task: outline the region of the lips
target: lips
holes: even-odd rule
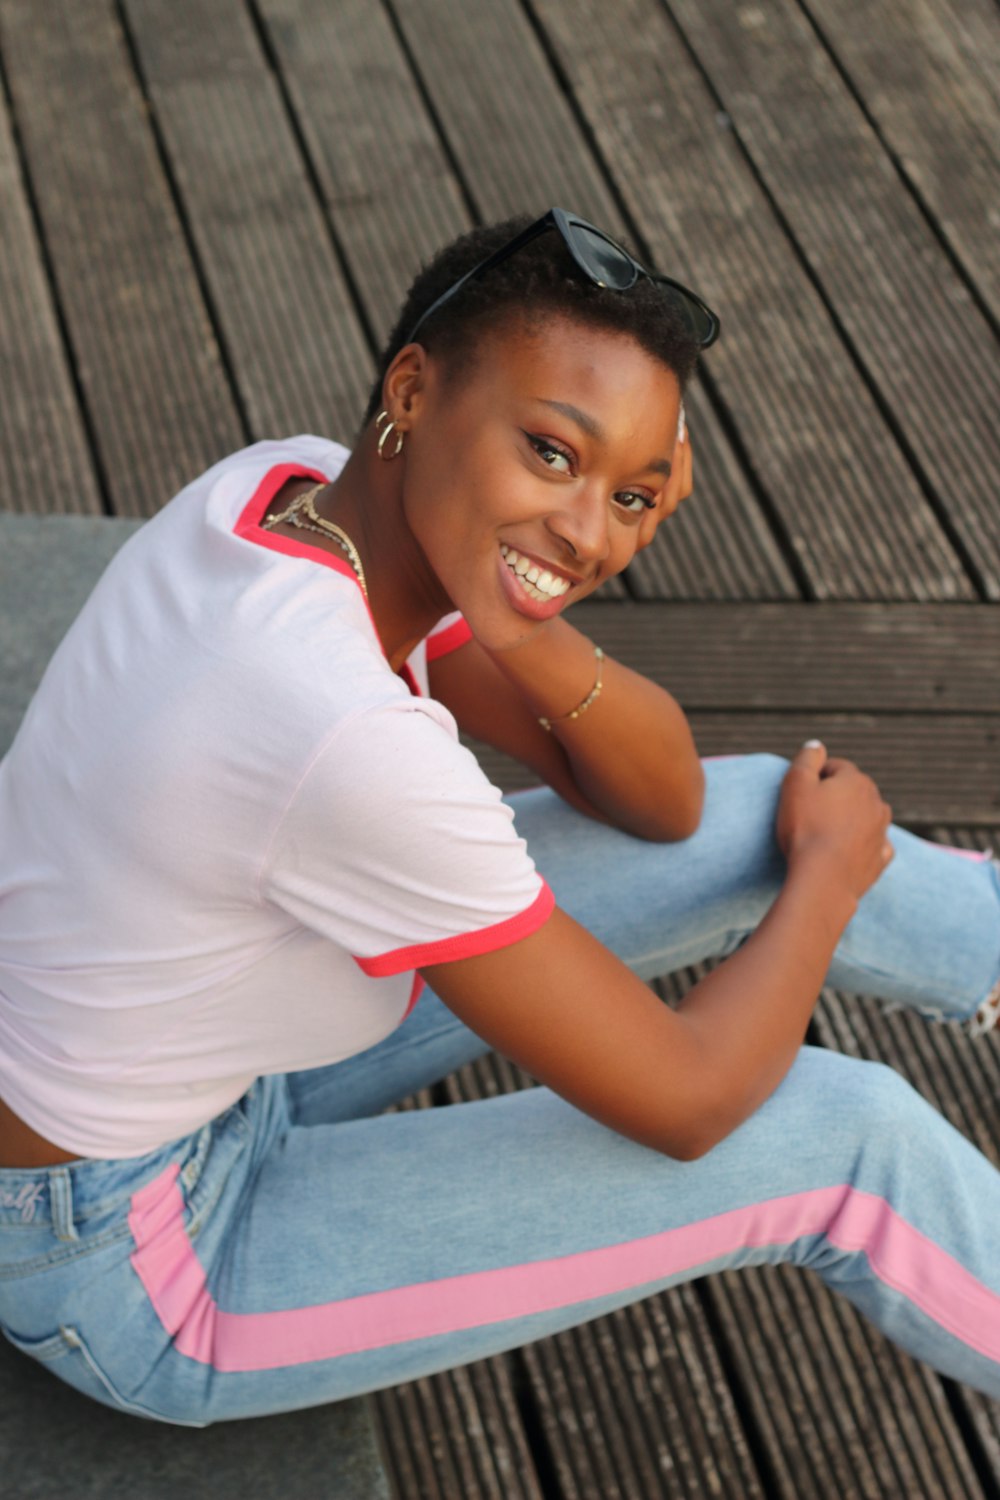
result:
[[[538,582],[544,582],[544,573],[548,573],[553,580],[558,579],[557,592],[547,593],[528,580],[527,573],[519,574],[516,570],[524,555],[508,547],[496,551],[496,566],[501,589],[508,603],[517,614],[539,622],[547,621],[560,613],[574,596],[570,586],[573,581],[561,573],[555,574],[551,568],[547,569],[536,559],[528,559],[529,567],[538,568]]]
[[[571,580],[561,573],[545,567],[506,544],[501,543],[500,550],[507,568],[513,572],[528,595],[540,602],[548,602],[560,599],[566,594],[571,586]]]

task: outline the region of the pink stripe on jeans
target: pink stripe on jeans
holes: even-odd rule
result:
[[[906,1222],[884,1200],[846,1185],[776,1198],[636,1240],[550,1259],[455,1276],[305,1307],[252,1313],[221,1310],[208,1293],[205,1275],[183,1225],[183,1202],[174,1165],[133,1196],[129,1222],[136,1248],[130,1259],[163,1325],[180,1353],[225,1372],[264,1370],[328,1359],[515,1319],[654,1284],[707,1265],[745,1248],[788,1244],[803,1236],[825,1234],[829,1243],[845,1251],[865,1251],[876,1275],[945,1329],[983,1355],[996,1359],[1000,1350],[1000,1297],[974,1278],[959,1262]]]

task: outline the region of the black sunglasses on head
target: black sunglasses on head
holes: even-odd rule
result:
[[[480,277],[550,229],[557,229],[579,269],[594,284],[617,291],[627,291],[642,276],[661,287],[702,349],[708,348],[717,339],[720,329],[719,319],[698,296],[673,279],[647,270],[627,251],[594,225],[574,214],[554,206],[548,212],[467,272],[443,292],[417,320],[403,344],[412,342],[421,326],[470,281]]]

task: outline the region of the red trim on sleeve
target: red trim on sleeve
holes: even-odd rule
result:
[[[366,975],[377,978],[386,977],[433,964],[479,956],[498,950],[515,942],[535,931],[547,920],[555,906],[554,895],[545,880],[533,903],[521,913],[485,928],[451,937],[414,945],[367,958],[354,957],[355,961]]]
[[[409,1000],[406,1009],[401,1017],[400,1024],[410,1015],[417,1003],[423,991],[426,986],[426,982],[419,972],[415,972]]]
[[[408,663],[404,663],[397,674],[400,678],[407,686],[412,696],[417,697],[423,697],[420,686],[413,672]]]
[[[455,650],[473,638],[471,630],[464,618],[456,621],[450,626],[436,634],[432,633],[426,640],[426,658],[429,663]]]

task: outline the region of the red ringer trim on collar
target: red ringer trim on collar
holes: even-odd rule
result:
[[[360,590],[359,580],[346,558],[342,559],[324,549],[305,540],[294,540],[264,529],[261,524],[266,511],[275,496],[286,483],[294,479],[310,478],[319,483],[330,483],[327,476],[300,463],[294,462],[275,466],[268,471],[242,512],[234,528],[235,535],[288,556],[300,557],[327,567],[336,572],[351,579]]]
[[[351,955],[363,972],[370,977],[381,978],[434,964],[478,956],[501,949],[536,931],[547,920],[555,906],[554,896],[548,884],[543,881],[541,890],[531,905],[519,914],[488,927],[456,936],[415,945],[368,958]]]
[[[351,580],[359,590],[374,631],[375,622],[356,573],[345,557],[341,558],[306,540],[294,540],[264,529],[261,523],[268,507],[283,485],[293,479],[310,478],[319,483],[331,483],[328,476],[299,462],[289,462],[269,469],[241,513],[233,531],[234,535],[287,556],[302,558],[321,565]],[[404,664],[399,674],[413,696],[422,696],[420,688],[409,666]]]
[[[427,638],[426,657],[428,663],[457,649],[472,639],[472,632],[465,619],[459,619],[446,629],[438,633],[433,633]]]

